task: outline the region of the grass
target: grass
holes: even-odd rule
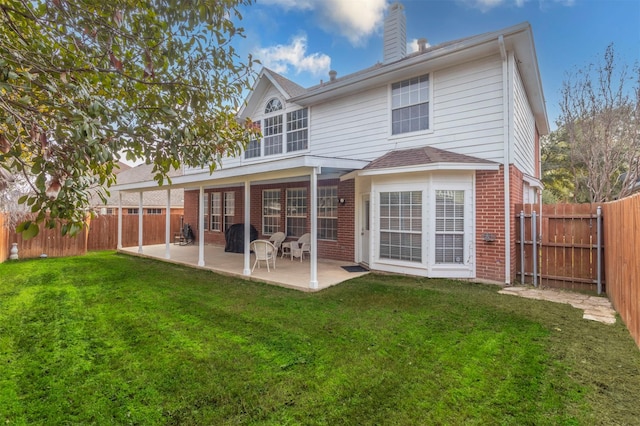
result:
[[[498,287],[447,280],[369,275],[314,294],[309,294],[149,260],[101,252],[73,258],[9,262],[0,265],[0,422],[7,424],[325,424],[329,425],[406,424],[465,424],[546,425],[639,424],[640,353],[620,320],[613,326],[582,320],[582,312],[569,306],[498,295]]]

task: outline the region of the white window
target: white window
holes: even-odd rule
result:
[[[211,218],[210,227],[211,231],[221,231],[221,226],[222,220],[221,222],[222,214],[221,216],[222,211],[221,206],[221,193],[217,192],[213,192],[215,193],[211,193]]]
[[[267,235],[272,235],[272,234],[280,231],[280,214],[281,210],[280,195],[280,190],[263,190],[262,211],[262,234]]]
[[[264,156],[279,154],[282,154],[283,134],[283,116],[281,114],[268,117],[264,119],[263,133],[264,141]],[[267,104],[265,108],[265,114],[270,114],[282,110],[283,108],[282,102],[276,98],[272,98]]]
[[[459,264],[464,263],[464,204],[465,192],[462,190],[436,190],[435,218],[435,261],[439,264]]]
[[[128,208],[127,210],[127,214],[132,215],[137,215],[139,211],[139,209],[137,208]]]
[[[422,76],[392,84],[392,133],[393,135],[429,129],[429,75]]]
[[[290,152],[308,149],[308,108],[302,109],[287,113],[287,152]]]
[[[209,228],[209,202],[208,193],[204,193],[203,200],[203,204],[204,208],[203,217],[204,218],[203,222],[204,222],[203,228],[206,232]]]
[[[146,214],[149,215],[161,215],[162,213],[162,209],[160,208],[147,208],[146,210]]]
[[[247,146],[245,153],[245,158],[253,158],[261,156],[261,143],[260,139],[252,139]],[[260,129],[260,122],[253,122],[253,126],[258,129]]]
[[[296,189],[287,189],[287,204],[286,213],[287,227],[286,232],[287,236],[296,237],[302,236],[306,231],[307,205],[307,192],[306,188],[298,188]]]
[[[271,98],[268,102],[265,108],[265,112],[266,114],[281,110],[284,109],[280,100],[276,98]]]
[[[329,240],[337,240],[338,207],[337,186],[331,186],[329,187],[319,187],[317,203],[318,207],[318,239]]]
[[[235,213],[235,192],[224,192],[224,227],[225,231],[232,225],[233,225]]]
[[[277,115],[277,116],[266,118],[264,121],[264,155],[267,156],[282,153],[282,142],[283,138],[282,131],[282,115]]]
[[[380,192],[380,234],[379,255],[381,259],[390,259],[422,263],[422,191],[394,191],[394,192]]]

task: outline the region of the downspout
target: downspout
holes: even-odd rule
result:
[[[505,229],[505,284],[509,285],[511,282],[511,237],[510,196],[510,175],[509,170],[510,138],[509,119],[510,115],[509,108],[510,100],[509,91],[508,68],[508,58],[503,35],[499,35],[498,40],[502,60],[503,84],[503,134],[504,142],[503,165],[504,187],[504,207]]]

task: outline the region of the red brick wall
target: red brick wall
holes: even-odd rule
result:
[[[504,282],[505,257],[504,189],[503,165],[499,171],[476,171],[476,274],[478,278]],[[491,234],[495,241],[485,241],[484,234]]]
[[[345,205],[338,205],[338,241],[318,240],[318,256],[322,258],[349,261],[354,261],[354,226],[355,196],[354,181],[341,182],[337,179],[319,181],[318,186],[338,186],[338,197],[346,200]],[[250,223],[258,230],[259,238],[268,240],[269,236],[263,235],[262,226],[262,192],[267,189],[280,189],[281,205],[280,230],[285,232],[286,224],[286,189],[291,188],[306,188],[309,197],[309,182],[293,182],[284,184],[252,185],[250,199]],[[185,223],[190,223],[197,237],[198,217],[198,190],[185,190],[184,204],[185,210]],[[244,188],[217,188],[214,192],[235,191],[235,210],[234,223],[244,223]],[[205,235],[205,243],[225,245],[224,232],[211,231],[206,230]],[[310,215],[307,215],[307,229],[311,229],[310,220]],[[306,205],[311,206],[309,198]]]
[[[476,171],[476,178],[476,277],[501,282],[505,282],[505,229],[504,206],[504,184],[503,165],[498,172],[490,171]],[[509,263],[511,267],[511,280],[515,280],[517,251],[515,241],[516,230],[515,211],[515,205],[523,202],[523,173],[511,164],[509,168],[510,174],[510,239],[508,243],[511,247]],[[484,236],[487,232],[495,236],[495,241],[491,242],[485,241]]]

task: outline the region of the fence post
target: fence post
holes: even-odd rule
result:
[[[598,295],[602,294],[602,262],[601,243],[602,221],[602,207],[598,205],[597,210],[597,228],[596,232],[597,246],[597,293]]]
[[[538,287],[537,280],[537,255],[538,257],[537,248],[537,216],[535,210],[532,213],[532,234],[533,256],[533,283],[534,287]]]
[[[520,247],[521,253],[520,251],[521,259],[521,284],[525,284],[525,247],[524,243],[525,235],[525,217],[524,212],[525,211],[521,210],[520,215]]]

